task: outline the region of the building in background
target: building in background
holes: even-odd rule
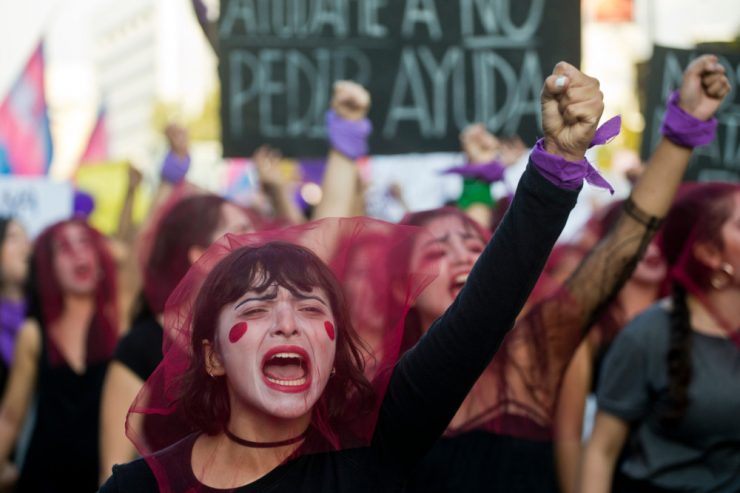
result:
[[[217,87],[216,61],[194,17],[189,0],[106,0],[95,4],[93,32],[95,69],[100,92],[106,111],[109,154],[113,157],[128,159],[149,171],[158,164],[158,157],[165,151],[162,130],[170,119],[185,123],[198,119],[207,108],[207,102]],[[205,149],[212,149],[214,142],[205,142]],[[194,153],[204,154],[196,142]],[[218,133],[214,132],[210,139],[218,139]],[[215,158],[221,149],[216,149]]]
[[[158,143],[158,136],[153,127],[153,113],[157,100],[157,3],[149,0],[128,0],[124,2],[103,1],[95,8],[92,36],[94,47],[94,67],[101,97],[105,110],[108,155],[125,157],[137,162],[146,162],[155,151]]]

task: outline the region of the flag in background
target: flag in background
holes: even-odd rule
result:
[[[95,125],[90,135],[87,146],[80,159],[80,164],[94,162],[99,162],[108,160],[108,147],[106,123],[106,110],[102,106],[98,113]]]
[[[33,53],[22,73],[0,105],[0,173],[22,175],[42,175],[48,172],[52,156],[52,144],[44,88],[44,67],[43,42]]]

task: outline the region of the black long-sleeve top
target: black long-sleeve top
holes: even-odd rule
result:
[[[379,492],[400,491],[408,472],[441,435],[477,379],[491,360],[527,299],[576,201],[578,192],[559,188],[541,176],[530,163],[519,184],[514,201],[498,229],[476,263],[457,299],[417,343],[397,362],[382,404],[372,444],[366,447],[302,456],[277,468],[253,483],[237,488],[237,492]],[[159,491],[155,478],[144,460],[140,459],[128,464],[114,467],[113,475],[101,488],[100,493]],[[180,474],[172,476],[171,491],[183,491],[193,486],[204,492],[222,491],[203,486],[194,478],[190,464],[190,452],[197,436],[193,435],[157,454],[168,463],[181,463]]]

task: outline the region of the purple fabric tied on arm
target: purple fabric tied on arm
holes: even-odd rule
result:
[[[95,203],[93,197],[89,194],[81,190],[77,190],[74,192],[73,203],[73,216],[87,218],[93,211],[95,207]]]
[[[541,174],[552,183],[562,188],[574,190],[580,187],[584,179],[591,185],[608,190],[613,194],[615,190],[602,175],[585,158],[577,162],[569,161],[560,156],[548,153],[544,147],[544,139],[539,139],[532,150],[531,160]],[[621,127],[621,116],[616,116],[606,122],[597,129],[589,147],[605,144],[618,135]]]
[[[487,183],[493,183],[501,181],[504,176],[505,168],[503,164],[496,160],[483,164],[468,164],[461,166],[451,168],[444,171],[443,174],[457,174],[466,178],[472,178]]]
[[[207,8],[202,0],[192,0],[192,4],[193,6],[198,20],[201,25],[204,25],[208,23]]]
[[[26,313],[26,305],[25,301],[18,301],[2,300],[0,303],[0,356],[7,367],[12,364],[16,338],[25,319]]]
[[[182,181],[187,173],[188,172],[191,160],[189,155],[185,157],[180,157],[170,150],[164,160],[161,172],[161,176],[163,180],[171,183],[176,184]]]
[[[369,119],[365,118],[355,121],[345,119],[336,114],[332,109],[326,112],[326,123],[328,135],[331,147],[351,159],[355,159],[367,155],[368,149],[367,139],[372,132],[372,125]]]
[[[718,123],[716,118],[705,121],[696,118],[684,111],[678,104],[680,96],[679,91],[675,90],[668,98],[666,111],[661,128],[661,133],[669,140],[675,144],[683,147],[692,148],[706,145],[710,143],[714,140]]]

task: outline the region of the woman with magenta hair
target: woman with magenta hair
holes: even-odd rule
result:
[[[119,343],[106,376],[103,393],[101,415],[101,481],[109,476],[113,464],[133,459],[136,455],[135,449],[126,437],[124,424],[128,407],[146,380],[161,361],[163,337],[162,320],[166,300],[190,267],[215,240],[227,233],[242,233],[254,231],[254,223],[245,210],[218,196],[208,194],[198,195],[183,198],[176,192],[171,201],[164,205],[160,219],[153,222],[151,230],[143,236],[143,282],[144,296],[140,300],[142,307],[131,328]]]
[[[665,221],[661,242],[669,265],[673,291],[670,299],[659,302],[633,321],[618,335],[605,363],[598,394],[598,410],[594,430],[586,450],[580,478],[580,492],[712,492],[740,490],[740,428],[737,417],[740,410],[740,317],[740,185],[725,183],[708,183],[688,187],[679,197]]]
[[[326,266],[342,264],[337,259],[353,257],[349,252],[337,252],[358,230],[358,219],[321,221],[274,235],[227,237],[215,245],[195,264],[169,301],[164,323],[173,343],[131,410],[130,421],[142,415],[159,416],[164,428],[168,417],[183,412],[187,423],[181,442],[126,465],[116,466],[101,492],[130,491],[398,491],[411,469],[438,438],[502,342],[530,292],[576,200],[580,186],[570,189],[546,177],[558,167],[533,161],[525,173],[511,207],[493,239],[483,251],[458,299],[415,346],[396,363],[384,354],[379,361],[391,363],[385,368],[375,366],[370,380],[362,370],[369,357],[357,338],[354,320],[335,273]],[[579,107],[569,110],[579,118],[567,121],[556,105],[545,117],[550,123],[548,156],[582,156],[594,133],[603,107],[600,91],[591,84],[582,92]],[[391,272],[389,290],[396,294],[395,316],[384,317],[389,328],[385,335],[396,342],[382,347],[400,349],[400,336],[407,309],[429,278],[423,273],[437,262],[427,255],[412,255],[412,262],[402,264],[409,272]],[[431,243],[435,239],[408,227],[386,225],[389,248]],[[549,78],[544,92],[552,97],[561,93],[567,80],[556,74]],[[388,255],[380,258],[397,264],[400,256]],[[344,129],[351,134],[357,130],[353,124]],[[321,242],[329,242],[333,248],[320,248]]]
[[[31,439],[17,486],[18,491],[61,492],[93,491],[96,486],[98,474],[98,419],[103,378],[118,338],[115,267],[102,236],[80,219],[72,219],[50,226],[37,238],[33,252],[29,316],[18,335],[13,366],[0,408],[0,460],[6,462],[35,393],[37,401],[35,419]]]
[[[559,289],[543,300],[535,303],[517,323],[448,426],[444,436],[420,464],[406,488],[411,492],[496,491],[558,491],[553,455],[554,419],[562,377],[584,334],[603,314],[632,272],[667,212],[689,161],[693,147],[708,144],[713,139],[717,123],[713,116],[731,87],[716,56],[706,55],[694,60],[685,72],[680,90],[671,95],[662,130],[664,135],[611,230]],[[407,218],[406,223],[424,226],[438,241],[420,248],[423,254],[438,259],[441,274],[418,298],[410,314],[408,330],[417,334],[406,345],[417,341],[466,288],[472,267],[479,257],[485,241],[473,222],[460,213],[444,209],[418,213]],[[584,90],[598,83],[566,64],[556,66],[556,74],[567,77],[569,81],[562,92],[554,96],[545,92],[542,97],[544,138],[535,146],[531,160],[542,159],[552,140],[552,123],[547,119],[548,112],[564,111],[570,121]],[[578,186],[585,175],[589,183],[609,187],[579,154],[570,153],[562,167],[570,171],[587,168],[578,181],[570,186]]]

